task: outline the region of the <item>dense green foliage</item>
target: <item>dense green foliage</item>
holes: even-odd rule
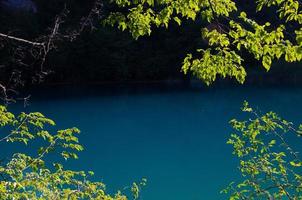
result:
[[[231,194],[230,200],[254,200],[267,199],[271,200],[276,199],[282,199],[297,200],[302,199],[302,177],[301,172],[302,166],[302,162],[297,153],[287,142],[287,137],[300,137],[302,134],[302,126],[295,129],[292,123],[283,119],[273,112],[262,114],[252,109],[246,101],[242,110],[252,115],[248,121],[240,121],[235,119],[230,122],[236,133],[232,134],[228,142],[234,149],[233,154],[239,158],[240,162],[239,168],[244,180],[238,184],[233,183],[226,189],[222,192]]]
[[[81,132],[76,128],[71,128],[63,130],[58,130],[55,134],[47,130],[56,123],[52,120],[47,118],[40,113],[22,113],[17,116],[7,111],[5,107],[0,106],[0,123],[1,131],[0,144],[4,142],[13,143],[19,142],[30,146],[31,148],[37,144],[41,144],[36,155],[28,155],[24,153],[14,153],[10,159],[4,160],[0,163],[0,200],[27,199],[50,199],[54,200],[69,199],[85,199],[124,200],[129,199],[119,191],[113,196],[106,193],[104,183],[91,181],[89,179],[93,176],[93,172],[76,171],[64,169],[58,158],[58,163],[53,163],[55,160],[46,160],[47,155],[51,153],[60,154],[64,159],[77,158],[77,152],[82,151],[83,147],[79,143],[77,135]],[[133,183],[131,190],[134,199],[138,198],[141,187],[145,185],[146,181],[144,178],[141,183]],[[5,131],[8,134],[4,135]]]
[[[206,49],[197,49],[197,55],[189,54],[184,60],[182,69],[186,74],[190,71],[207,84],[213,83],[218,75],[225,77],[235,77],[238,82],[244,83],[246,75],[246,68],[243,63],[244,59],[243,53],[247,53],[251,57],[261,62],[264,68],[268,71],[270,68],[273,60],[283,58],[288,62],[300,61],[302,58],[301,36],[302,32],[299,26],[302,22],[301,2],[297,0],[264,0],[252,1],[256,6],[253,12],[245,12],[244,8],[238,8],[235,0],[113,0],[113,2],[120,7],[120,11],[113,11],[105,21],[105,24],[116,25],[122,30],[128,29],[134,38],[146,35],[150,35],[153,27],[168,27],[170,21],[175,21],[180,25],[185,20],[196,20],[200,19],[208,23],[201,27],[202,36],[208,43],[209,47]],[[252,16],[256,13],[266,12],[273,13],[270,16],[273,20],[264,21]]]

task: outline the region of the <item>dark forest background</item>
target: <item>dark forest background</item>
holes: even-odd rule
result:
[[[145,37],[134,40],[129,33],[120,31],[115,28],[102,26],[101,21],[95,21],[95,25],[96,29],[92,31],[88,30],[84,31],[75,41],[71,42],[62,40],[58,45],[57,49],[49,53],[46,65],[53,72],[45,78],[44,84],[102,83],[113,82],[142,82],[168,80],[176,80],[187,81],[194,78],[189,76],[185,76],[181,71],[182,60],[187,53],[195,52],[197,48],[206,48],[206,43],[201,36],[201,28],[202,21],[185,21],[180,28],[177,24],[170,23],[168,30],[164,28],[154,29],[150,37]],[[42,33],[48,31],[48,27],[52,26],[54,18],[57,14],[61,12],[65,5],[70,12],[64,24],[66,28],[76,27],[80,18],[88,12],[92,5],[93,1],[89,0],[84,1],[78,0],[60,0],[42,1],[34,0],[36,10],[30,10],[22,8],[15,8],[1,5],[0,10],[0,32],[5,33],[24,38],[31,39],[37,37]],[[247,82],[261,82],[263,81],[275,83],[291,82],[302,82],[301,75],[302,71],[298,64],[287,64],[280,62],[275,64],[269,74],[264,71],[260,64],[252,60],[246,60],[248,73],[248,78]],[[112,10],[117,8],[103,1],[103,6],[101,12],[103,17]],[[243,1],[239,7],[243,9],[253,11],[253,1]],[[13,54],[6,48],[0,49],[0,58],[2,62],[6,61],[8,54]],[[262,13],[253,17],[266,20],[268,16],[269,18],[275,17],[275,13]],[[2,70],[1,77],[7,76],[6,71]]]

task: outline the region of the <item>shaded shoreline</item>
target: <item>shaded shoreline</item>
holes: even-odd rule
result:
[[[160,84],[165,84],[170,85],[168,84],[176,85],[180,84],[189,86],[193,84],[194,85],[198,84],[203,85],[206,87],[210,87],[220,85],[227,85],[231,86],[238,85],[253,85],[257,86],[262,85],[277,85],[275,86],[282,85],[302,85],[302,75],[297,74],[290,76],[285,76],[280,74],[280,76],[265,74],[266,75],[261,75],[249,77],[248,76],[243,84],[238,83],[235,79],[224,78],[226,79],[218,77],[216,81],[209,86],[208,86],[201,81],[195,78],[189,80],[179,79],[173,79],[151,80],[132,80],[110,81],[89,81],[73,82],[69,81],[63,82],[45,82],[38,84],[34,84],[27,87],[29,88],[43,86],[91,86],[124,85],[132,85],[141,84],[145,85]]]

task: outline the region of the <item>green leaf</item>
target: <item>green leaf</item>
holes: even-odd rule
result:
[[[269,71],[272,63],[271,57],[267,55],[265,55],[264,57],[263,55],[262,63],[264,67],[267,71]]]
[[[181,20],[177,17],[175,17],[173,18],[175,22],[177,22],[178,25],[181,25]]]

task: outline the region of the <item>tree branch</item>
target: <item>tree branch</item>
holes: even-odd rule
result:
[[[35,42],[21,38],[17,37],[2,33],[0,33],[0,37],[12,40],[23,43],[28,44],[35,46],[44,46],[45,44],[46,43]]]

